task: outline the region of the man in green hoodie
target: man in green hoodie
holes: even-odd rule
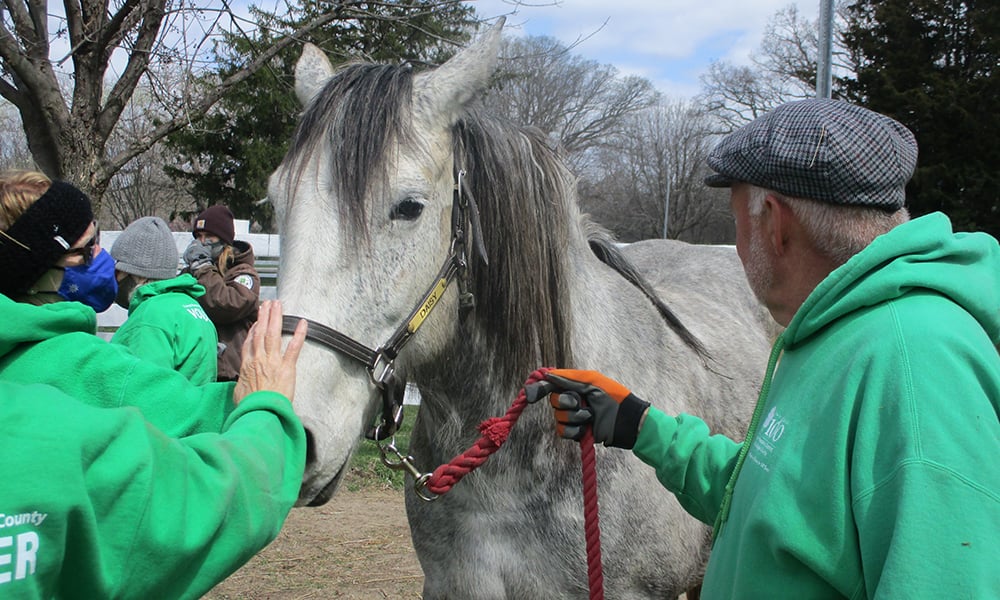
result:
[[[704,422],[690,415],[668,416],[634,395],[625,386],[595,371],[555,369],[526,391],[531,402],[548,395],[560,436],[578,440],[587,425],[604,445],[630,449],[655,470],[660,481],[693,516],[715,527],[715,541],[703,583],[702,598],[983,598],[1000,596],[1000,469],[995,465],[1000,451],[1000,251],[997,241],[984,233],[954,233],[947,217],[937,212],[911,221],[904,206],[905,186],[915,167],[918,149],[911,131],[892,119],[846,102],[818,99],[784,104],[724,138],[709,157],[708,186],[729,187],[737,231],[736,245],[752,289],[784,330],[775,342],[758,402],[743,444],[710,432]]]
[[[133,221],[116,239],[109,254],[114,258],[118,289],[116,303],[128,310],[128,317],[111,338],[111,343],[123,345],[140,358],[177,371],[198,385],[216,381],[218,348],[216,328],[197,300],[205,294],[205,288],[190,274],[178,275],[179,254],[168,224],[158,217],[148,216]]]

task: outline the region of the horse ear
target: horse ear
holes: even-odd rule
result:
[[[311,43],[305,43],[303,51],[295,66],[295,92],[302,105],[306,106],[332,76],[334,71],[332,65],[326,56],[318,47]]]
[[[439,67],[417,77],[414,83],[414,104],[418,112],[444,119],[444,126],[449,127],[458,119],[464,106],[486,88],[498,62],[502,29],[505,21],[505,17],[500,17],[494,25],[472,44],[463,49]]]

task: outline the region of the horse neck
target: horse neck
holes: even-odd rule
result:
[[[510,356],[516,349],[488,343],[497,315],[477,313],[457,328],[454,340],[446,352],[416,369],[411,375],[423,395],[419,420],[423,433],[417,436],[421,445],[416,451],[430,464],[441,464],[449,461],[467,448],[477,435],[477,425],[490,418],[503,416],[510,408],[531,370],[541,366],[575,367],[605,370],[620,360],[635,363],[634,354],[645,351],[661,353],[669,334],[648,300],[630,285],[613,274],[591,255],[583,254],[568,261],[576,270],[570,284],[569,304],[573,307],[571,328],[565,332],[566,339],[580,359],[574,363],[542,364],[536,350],[521,349],[530,355],[530,367],[518,370],[519,356]],[[492,466],[502,465],[501,469],[520,470],[531,468],[533,455],[563,451],[565,446],[553,445],[551,413],[544,404],[526,406],[504,448],[490,459]],[[625,382],[638,381],[639,373],[621,367],[611,373]],[[579,459],[575,453],[558,459],[572,462]],[[645,323],[649,326],[636,327],[633,323]]]
[[[559,367],[599,368],[613,357],[602,356],[601,349],[659,350],[668,336],[664,323],[644,295],[594,257],[582,236],[562,246],[567,253],[551,271],[561,277],[563,287],[549,295],[546,315],[557,315],[560,325],[553,330],[549,317],[539,318],[543,311],[519,303],[522,295],[517,292],[497,297],[508,299],[508,303],[478,301],[475,308],[462,323],[455,317],[449,343],[439,355],[422,363],[413,373],[414,381],[432,397],[442,397],[442,406],[430,405],[465,420],[483,419],[500,414],[508,407],[531,372],[542,366]],[[554,336],[553,345],[561,350],[561,355],[547,355],[537,340],[545,336]]]

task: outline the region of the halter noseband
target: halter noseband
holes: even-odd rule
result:
[[[403,385],[396,373],[394,362],[399,353],[440,300],[449,285],[457,278],[459,286],[459,305],[462,315],[475,306],[475,301],[468,282],[467,226],[477,253],[487,262],[485,251],[482,243],[478,209],[471,195],[462,195],[465,170],[457,170],[453,196],[452,219],[452,235],[449,253],[433,282],[405,320],[396,329],[385,343],[373,349],[343,333],[311,319],[285,314],[282,324],[283,333],[292,334],[299,320],[305,319],[309,325],[307,338],[333,351],[338,352],[356,361],[366,368],[374,385],[380,390],[382,399],[382,415],[366,434],[366,438],[380,441],[392,436],[403,422]]]

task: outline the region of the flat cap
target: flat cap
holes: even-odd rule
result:
[[[737,182],[745,182],[793,197],[806,198],[842,205],[869,206],[892,212],[904,206],[905,186],[914,172],[917,158],[917,144],[912,132],[900,123],[886,116],[846,102],[827,99],[810,99],[783,104],[723,138],[707,158],[708,164],[717,173],[705,178],[705,184],[712,187],[727,187]]]

